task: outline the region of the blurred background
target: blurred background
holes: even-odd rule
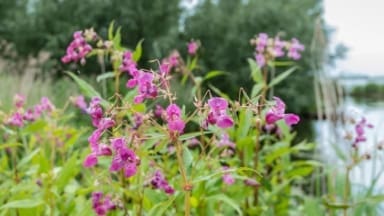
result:
[[[100,73],[96,58],[85,66],[75,65],[65,66],[60,61],[71,38],[74,31],[93,27],[97,33],[106,36],[108,27],[111,21],[122,28],[123,44],[132,49],[140,39],[144,39],[143,48],[143,56],[139,63],[143,67],[149,67],[149,61],[167,56],[175,48],[185,55],[187,42],[192,39],[199,40],[202,46],[200,52],[200,65],[197,72],[202,74],[212,70],[222,70],[230,75],[214,78],[211,83],[233,98],[238,98],[238,88],[242,87],[249,91],[252,85],[247,60],[253,57],[253,48],[248,41],[260,32],[265,32],[272,36],[278,34],[286,40],[296,36],[306,47],[302,60],[297,63],[300,67],[295,73],[277,87],[274,94],[286,101],[289,111],[299,113],[305,119],[299,126],[299,137],[314,140],[320,139],[324,120],[335,119],[340,111],[345,105],[357,107],[361,112],[374,113],[376,121],[384,116],[382,105],[378,101],[383,100],[384,90],[383,56],[384,44],[380,38],[381,32],[380,21],[384,19],[382,11],[383,1],[379,0],[240,0],[170,0],[164,1],[135,0],[0,0],[0,99],[2,106],[9,107],[13,95],[20,92],[26,95],[30,104],[42,96],[49,96],[58,106],[62,106],[70,95],[79,94],[76,85],[64,75],[63,70],[81,71],[82,76],[97,87],[101,85],[94,80]]]

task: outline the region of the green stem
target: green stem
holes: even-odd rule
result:
[[[178,163],[183,182],[183,189],[185,193],[184,210],[185,208],[185,216],[190,216],[190,200],[191,190],[191,186],[188,181],[184,165],[182,158],[182,148],[181,144],[178,140],[174,140],[176,144],[176,150]]]

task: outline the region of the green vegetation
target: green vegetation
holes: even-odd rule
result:
[[[376,100],[383,100],[384,98],[384,85],[382,84],[368,83],[368,84],[360,86],[357,86],[353,88],[350,94],[352,96],[355,98],[359,99]]]

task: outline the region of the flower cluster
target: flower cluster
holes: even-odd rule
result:
[[[172,69],[173,68],[177,67],[179,64],[179,60],[180,56],[178,52],[177,51],[173,51],[170,56],[166,58],[164,58],[161,62],[160,66],[159,67],[159,71],[160,75],[168,75]]]
[[[112,202],[110,196],[107,195],[103,197],[103,193],[101,192],[93,192],[92,195],[92,205],[93,209],[98,216],[105,216],[110,211],[116,209],[116,205]]]
[[[16,94],[14,98],[14,106],[16,107],[16,111],[8,118],[6,120],[6,124],[18,127],[23,127],[26,120],[27,121],[31,122],[41,117],[44,111],[45,112],[49,113],[53,111],[55,107],[47,97],[42,97],[39,104],[37,104],[32,108],[28,108],[25,112],[23,108],[23,107],[25,103],[25,96],[18,94]]]
[[[178,132],[179,134],[184,132],[183,131],[185,126],[185,122],[182,120],[181,115],[181,111],[179,107],[175,104],[171,104],[167,107],[166,112],[166,120],[168,124],[168,129],[172,132]]]
[[[287,57],[296,60],[300,60],[301,56],[300,52],[304,51],[305,47],[295,37],[290,41],[283,41],[277,36],[274,38],[269,38],[266,33],[261,33],[255,38],[251,39],[251,44],[255,46],[255,53],[254,53],[256,61],[259,67],[263,67],[269,60],[279,57],[283,57],[285,54],[285,50],[287,53]]]
[[[113,150],[115,151],[115,154],[112,160],[112,162],[109,170],[112,172],[123,170],[124,172],[125,177],[129,178],[130,177],[136,174],[137,170],[137,166],[140,162],[139,158],[136,155],[133,150],[129,149],[126,142],[124,138],[120,137],[119,138],[115,138],[111,140]]]
[[[355,126],[355,130],[356,136],[354,141],[352,145],[353,147],[357,148],[359,143],[365,142],[366,140],[365,132],[365,128],[373,128],[373,125],[367,122],[367,120],[363,117]]]
[[[89,43],[88,45],[86,38],[84,36],[82,31],[78,31],[73,34],[73,40],[69,45],[67,48],[66,53],[61,59],[62,62],[66,64],[66,63],[70,63],[71,61],[76,62],[80,60],[81,64],[85,64],[85,58],[88,53],[92,51],[92,47]]]
[[[216,125],[221,128],[225,128],[232,127],[234,123],[232,118],[227,114],[228,103],[225,99],[218,97],[214,97],[208,100],[208,105],[210,109],[208,115],[206,119],[203,123],[203,127],[205,127],[209,124],[214,125]]]
[[[154,75],[151,73],[142,71],[138,69],[136,63],[133,59],[133,57],[132,52],[128,51],[126,51],[125,53],[124,51],[122,65],[120,66],[120,70],[124,72],[128,72],[132,78],[129,79],[126,85],[129,88],[133,88],[137,86],[138,86],[138,90],[139,94],[134,98],[134,102],[137,103],[141,103],[146,99],[154,98],[156,97],[158,93],[157,86],[153,83],[154,79]]]
[[[150,181],[150,185],[151,184],[153,188],[157,189],[161,189],[167,194],[174,194],[175,191],[173,187],[169,185],[168,181],[165,178],[163,174],[160,170],[156,170]]]
[[[274,96],[275,104],[271,109],[267,111],[265,118],[266,123],[269,124],[273,124],[277,121],[283,119],[286,123],[287,125],[291,126],[298,123],[300,120],[299,116],[295,114],[287,113],[285,113],[285,103],[279,98]]]

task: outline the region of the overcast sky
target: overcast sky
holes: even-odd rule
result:
[[[372,75],[384,75],[384,0],[324,0],[325,12],[325,19],[328,24],[337,30],[333,36],[333,43],[341,42],[347,46],[350,49],[345,60],[339,62],[337,66],[337,70],[342,72],[361,73]]]

